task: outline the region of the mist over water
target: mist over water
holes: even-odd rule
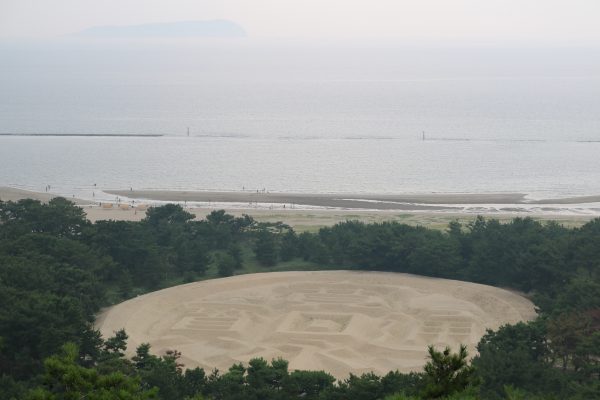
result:
[[[65,41],[40,44],[0,44],[0,133],[165,134],[160,138],[116,138],[0,137],[0,184],[41,189],[51,181],[68,193],[100,182],[105,188],[216,189],[266,188],[272,191],[405,193],[410,192],[522,192],[540,196],[600,194],[600,52],[592,49],[417,48],[390,44],[306,43],[259,43],[247,39],[179,43]]]

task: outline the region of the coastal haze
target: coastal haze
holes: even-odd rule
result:
[[[198,40],[174,44],[168,41],[85,41],[72,39],[47,44],[2,45],[0,132],[14,134],[142,135],[155,134],[163,137],[0,137],[0,184],[41,191],[49,184],[55,193],[90,198],[94,182],[102,189],[216,190],[229,191],[266,189],[275,192],[334,193],[467,193],[520,192],[539,198],[593,195],[600,193],[600,112],[600,56],[585,49],[419,48],[386,45],[295,43],[291,45],[249,39],[214,41]]]
[[[249,399],[391,400],[396,399],[586,399],[597,398],[600,345],[600,6],[599,0],[193,0],[0,0],[0,304],[0,378],[0,399],[54,398]]]
[[[83,5],[62,1],[74,14],[57,13],[58,7],[41,6],[32,10],[18,2],[6,1],[0,42],[0,185],[93,200],[115,200],[109,192],[119,189],[354,194],[500,193],[525,195],[528,200],[600,195],[600,35],[592,17],[598,5],[581,0],[566,9],[558,2],[547,2],[543,11],[531,4],[508,2],[491,1],[485,9],[465,0],[450,6],[444,2],[386,2],[377,8],[360,1],[327,4],[260,1],[254,7],[238,2],[178,2],[178,7],[143,7],[141,2],[110,2],[114,8],[88,4],[79,19],[72,18]],[[598,204],[588,200],[580,207],[565,207],[572,213],[598,214]],[[259,3],[272,13],[260,13]]]

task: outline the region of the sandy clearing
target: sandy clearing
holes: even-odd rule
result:
[[[307,210],[289,209],[285,210],[251,209],[243,209],[222,207],[214,208],[207,208],[187,207],[186,211],[194,214],[197,220],[203,219],[214,210],[223,209],[229,214],[239,217],[245,214],[249,215],[259,222],[266,222],[271,223],[282,222],[292,227],[298,232],[307,231],[317,232],[319,228],[326,227],[350,220],[357,220],[367,223],[396,222],[416,226],[423,226],[431,228],[445,230],[450,222],[457,221],[466,225],[475,219],[477,215],[465,213],[446,213],[422,212],[404,213],[396,211],[384,210],[376,211],[328,209],[324,210]],[[516,217],[530,217],[541,222],[556,221],[567,227],[578,227],[592,220],[594,215],[541,215],[519,214],[485,214],[486,218],[494,218],[504,222],[510,222]],[[94,206],[82,206],[90,221],[109,220],[141,221],[145,216],[145,211],[133,209],[123,210],[117,208],[105,209]]]
[[[245,275],[186,284],[137,297],[106,310],[98,318],[96,324],[105,337],[124,327],[129,335],[129,355],[141,343],[148,342],[158,354],[173,348],[182,351],[185,366],[224,370],[237,362],[246,362],[253,357],[282,357],[290,361],[290,369],[324,369],[340,379],[351,373],[373,371],[381,374],[397,369],[403,371],[420,370],[424,364],[427,344],[457,348],[460,343],[468,344],[471,355],[486,328],[494,329],[504,324],[535,318],[534,305],[528,300],[509,291],[479,284],[393,273],[341,271],[315,271],[311,272],[279,272]]]

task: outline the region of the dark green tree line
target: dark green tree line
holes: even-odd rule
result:
[[[139,387],[150,394],[154,387],[174,398],[201,396],[209,398],[260,398],[262,390],[279,393],[280,398],[382,398],[397,392],[409,396],[433,396],[433,392],[423,392],[425,376],[400,374],[354,376],[333,385],[326,376],[314,371],[287,372],[284,361],[271,364],[257,361],[251,366],[236,366],[222,374],[180,369],[177,352],[157,357],[142,348],[133,364],[122,361],[123,337],[105,341],[90,327],[100,307],[141,293],[207,276],[227,276],[243,270],[245,264],[256,262],[272,271],[280,261],[302,260],[317,268],[339,268],[403,272],[483,283],[521,290],[533,299],[540,310],[540,318],[532,322],[505,326],[482,337],[473,365],[477,369],[473,375],[481,384],[476,395],[490,400],[512,396],[598,399],[600,368],[600,219],[593,220],[579,228],[569,229],[554,223],[542,224],[528,218],[516,218],[508,223],[479,218],[466,225],[451,222],[446,232],[394,223],[367,224],[351,221],[320,229],[318,233],[297,233],[283,224],[260,224],[247,216],[235,217],[218,210],[199,221],[177,204],[151,208],[142,222],[108,221],[89,223],[80,208],[61,198],[45,204],[36,201],[0,202],[0,312],[0,398],[21,397],[33,385],[54,379],[44,360],[52,357],[52,371],[71,370],[102,390],[125,390],[139,379]],[[59,378],[46,387],[56,399],[61,385]],[[123,374],[112,387],[104,378],[115,372]],[[63,349],[64,343],[74,343],[69,349]],[[75,347],[79,355],[73,360],[72,354]],[[147,395],[133,390],[135,396]]]

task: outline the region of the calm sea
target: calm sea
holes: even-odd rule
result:
[[[272,191],[341,193],[522,192],[538,197],[600,194],[600,51],[592,49],[419,48],[387,45],[347,44],[256,43],[249,40],[183,43],[89,43],[64,40],[50,43],[0,43],[0,133],[160,134],[164,137],[26,137],[0,136],[0,184],[42,191],[48,183],[58,193],[90,197],[92,188],[134,188],[214,190],[266,189]]]

